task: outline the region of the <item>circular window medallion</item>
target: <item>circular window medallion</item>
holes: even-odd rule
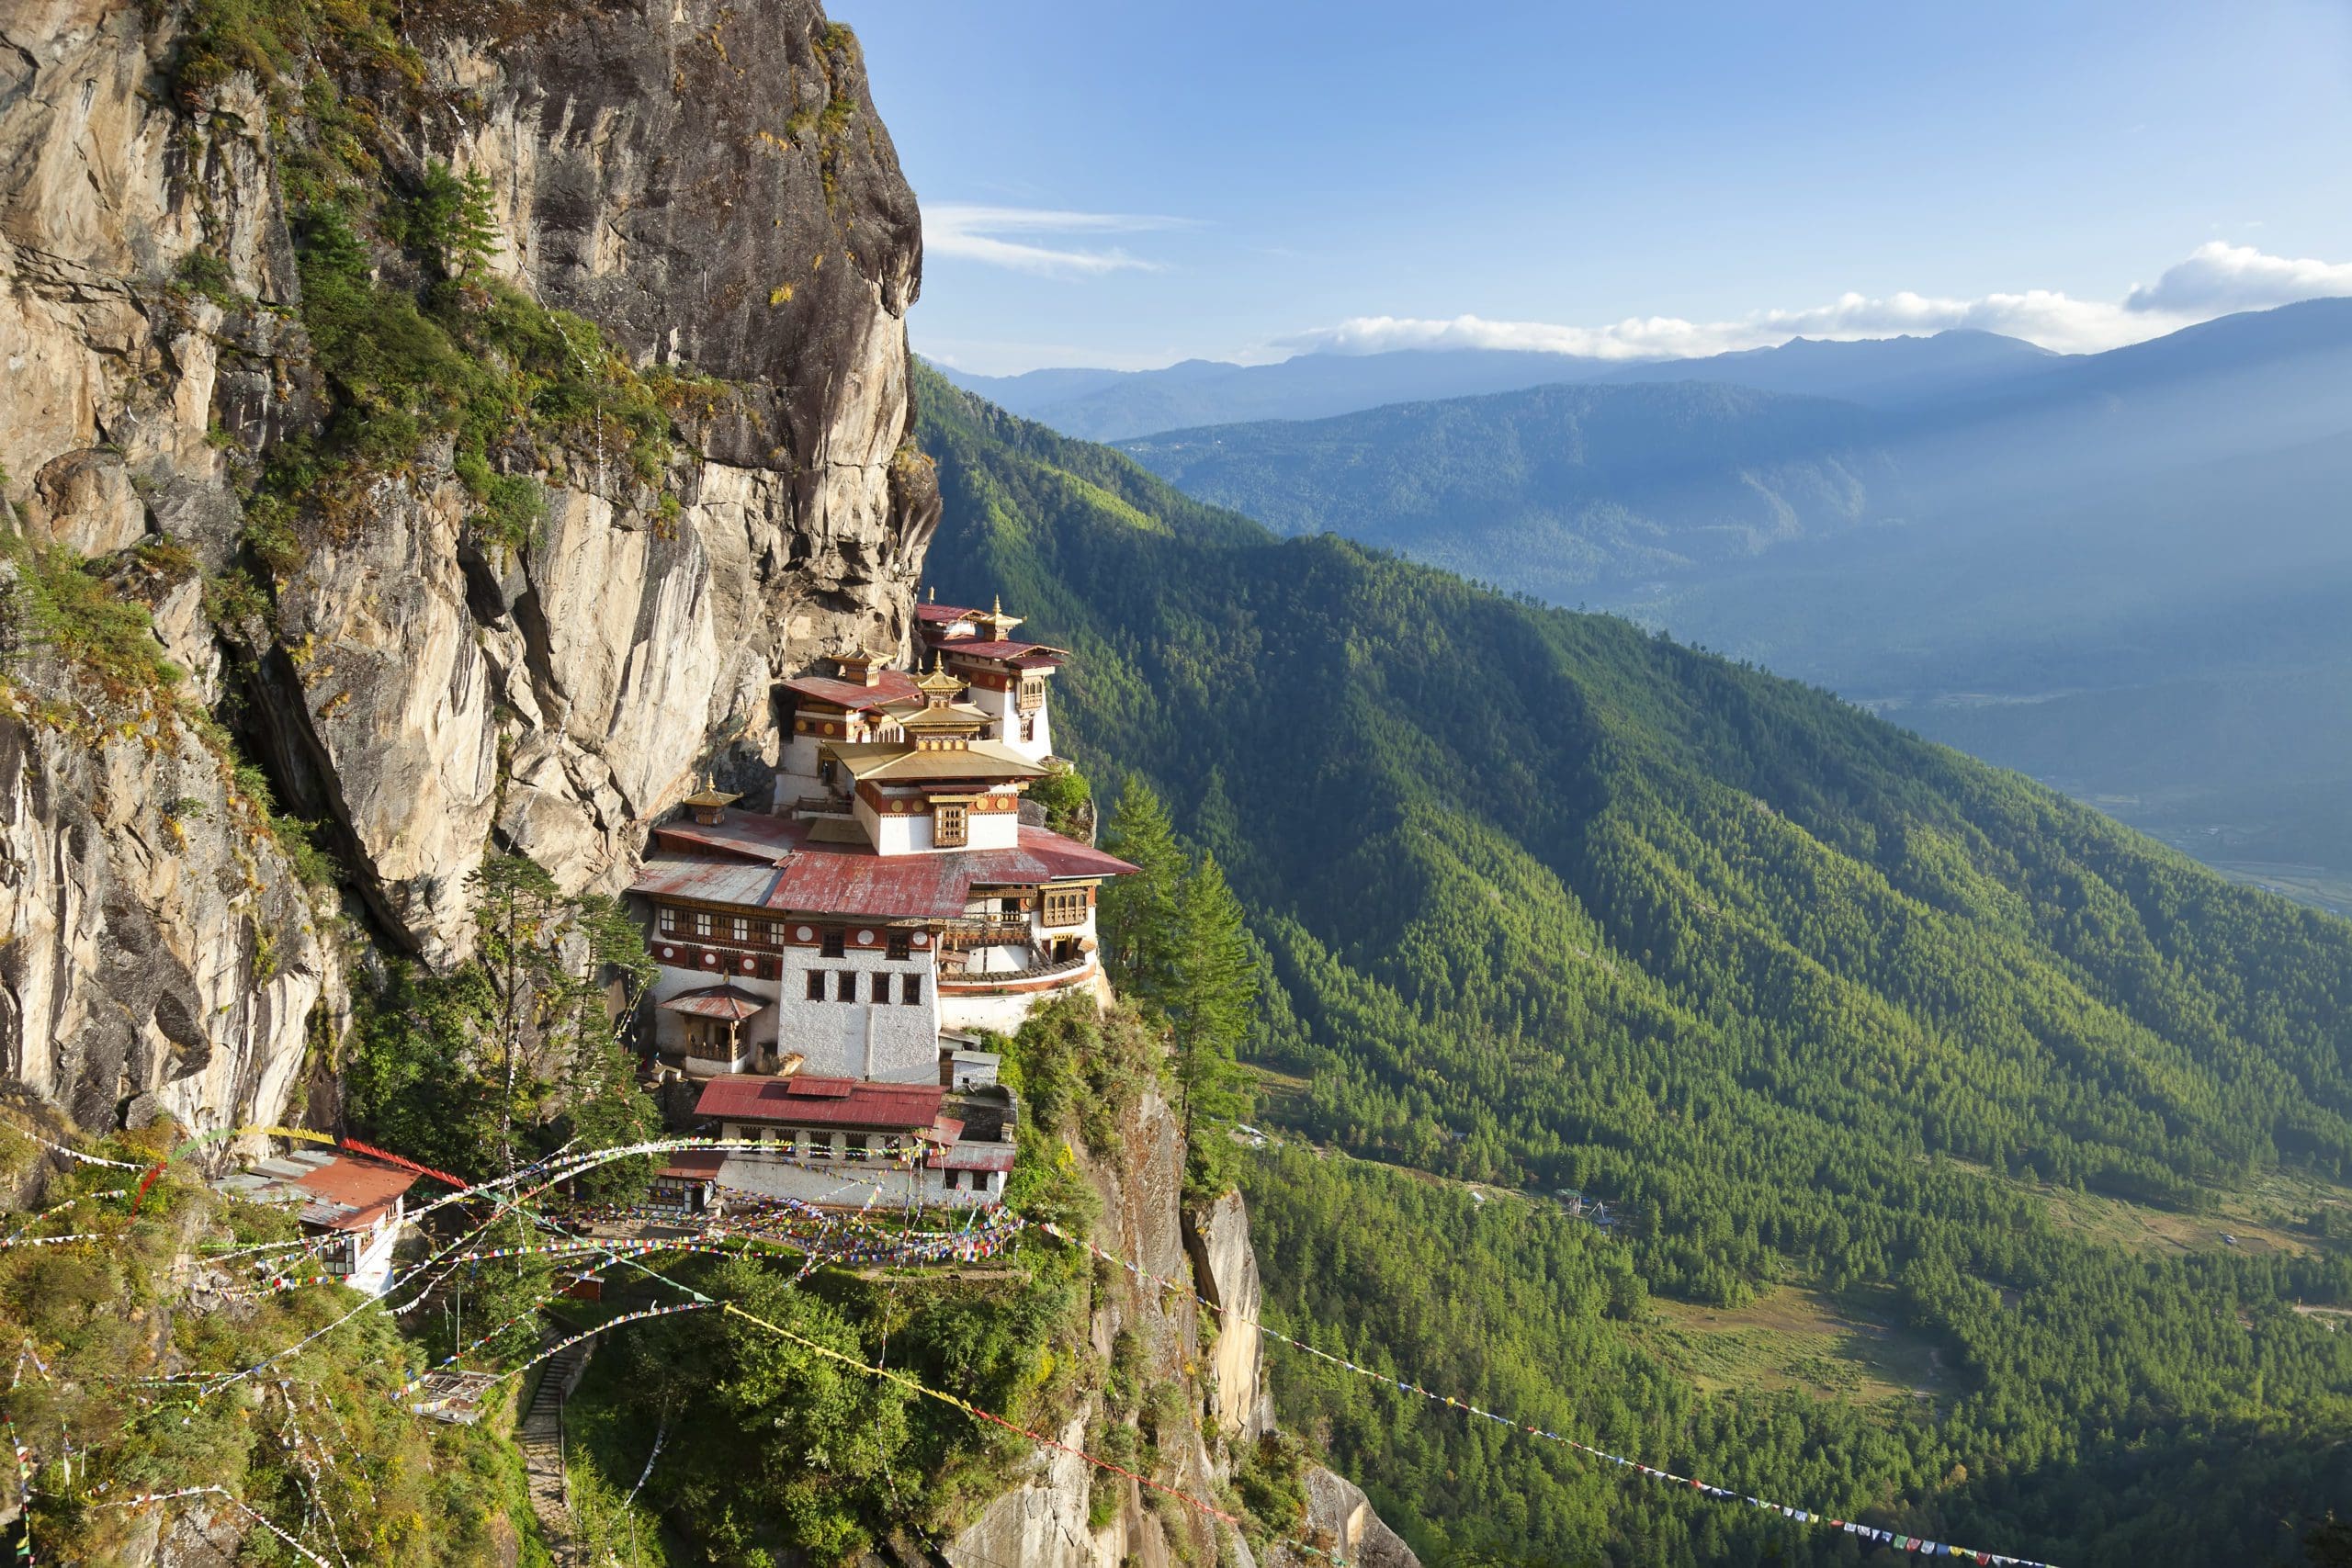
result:
[[[755,961],[748,956],[741,959],[741,964],[742,970],[748,973],[753,970]]]
[[[861,946],[870,945],[876,941],[875,933],[869,930],[865,930],[857,932],[856,940]]]
[[[716,966],[718,963],[718,957],[716,953],[705,953],[702,961],[706,966]]]
[[[916,947],[926,947],[930,945],[931,938],[928,932],[919,932],[913,935],[911,939],[912,945]]]
[[[669,946],[662,946],[660,951],[662,957],[665,959],[673,959],[677,955],[674,947]]]
[[[812,940],[814,934],[811,927],[805,925],[800,925],[796,930],[796,940],[805,942]]]
[[[808,721],[805,718],[796,719],[796,732],[807,734],[810,727]]]

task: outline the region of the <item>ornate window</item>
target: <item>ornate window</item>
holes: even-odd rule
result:
[[[713,917],[709,911],[698,910],[694,913],[694,933],[699,938],[709,938],[713,932]]]
[[[738,945],[748,945],[751,940],[751,919],[747,917],[739,915],[731,918],[730,924],[731,940]]]
[[[934,844],[943,847],[961,847],[968,842],[967,807],[962,803],[941,803],[934,807]]]
[[[910,934],[902,931],[894,931],[888,935],[886,955],[888,961],[906,962],[910,956]]]
[[[1049,887],[1044,892],[1041,922],[1046,927],[1064,927],[1083,924],[1088,906],[1088,890],[1083,887]]]
[[[665,934],[674,933],[676,930],[678,910],[673,907],[663,906],[658,909],[657,921],[659,931]]]
[[[1046,698],[1046,681],[1042,675],[1025,675],[1021,678],[1017,701],[1018,711],[1031,713],[1044,706]]]

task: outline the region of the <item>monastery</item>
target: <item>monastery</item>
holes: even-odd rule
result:
[[[1136,868],[1046,827],[1023,792],[1055,771],[1046,688],[1067,654],[1010,636],[1021,620],[1001,611],[921,604],[918,671],[897,671],[871,655],[837,658],[832,672],[783,682],[790,735],[770,798],[753,807],[707,784],[660,826],[633,892],[643,903],[660,975],[653,987],[655,1054],[703,1083],[695,1116],[722,1136],[775,1145],[775,1153],[686,1156],[662,1170],[658,1190],[669,1201],[697,1207],[725,1188],[822,1202],[865,1203],[872,1191],[954,1206],[994,1206],[1012,1164],[1018,1110],[971,1032],[1012,1032],[1041,1000],[1079,990],[1108,998],[1096,935],[1096,896],[1104,880]]]

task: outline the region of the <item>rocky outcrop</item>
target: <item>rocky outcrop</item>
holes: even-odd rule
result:
[[[489,843],[533,852],[572,888],[621,881],[645,825],[701,769],[774,761],[779,747],[772,683],[831,650],[909,648],[912,585],[938,509],[927,466],[911,456],[904,314],[919,285],[920,218],[868,96],[855,44],[808,0],[758,7],[639,2],[589,9],[409,6],[406,35],[422,81],[388,84],[330,54],[383,108],[386,178],[413,181],[435,159],[491,179],[499,269],[546,303],[586,315],[634,363],[689,367],[707,394],[679,415],[673,461],[648,479],[592,432],[576,451],[542,455],[546,527],[511,558],[487,559],[463,537],[469,502],[441,452],[379,476],[277,587],[270,614],[244,625],[259,694],[250,719],[289,803],[335,822],[384,934],[436,959],[463,947],[465,877]],[[0,73],[0,336],[8,343],[0,467],[31,531],[97,555],[164,533],[225,567],[243,526],[239,483],[322,412],[267,107],[251,77],[175,93],[178,19],[129,0],[47,0],[8,18]],[[182,627],[194,663],[214,627]]]
[[[107,724],[74,711],[77,682],[69,672],[17,662],[16,705],[0,712],[0,1068],[91,1131],[144,1122],[164,1111],[187,1127],[210,1129],[277,1120],[302,1069],[315,1010],[329,1038],[343,1010],[340,969],[302,887],[254,804],[234,794],[220,759],[169,718]]]
[[[1210,1370],[1210,1412],[1220,1432],[1238,1442],[1255,1442],[1273,1428],[1272,1402],[1264,1373],[1264,1340],[1257,1323],[1262,1309],[1262,1293],[1244,1199],[1237,1190],[1186,1213],[1185,1240],[1200,1293],[1217,1309]]]
[[[545,303],[585,315],[627,360],[695,377],[659,473],[636,472],[594,424],[570,446],[537,454],[547,518],[519,550],[486,551],[467,537],[468,501],[446,443],[373,476],[252,601],[221,610],[194,575],[154,606],[157,631],[201,704],[227,698],[288,807],[328,823],[379,939],[442,961],[466,946],[466,878],[489,847],[530,852],[572,890],[624,882],[646,825],[705,768],[746,773],[780,751],[774,682],[829,651],[910,647],[912,588],[938,508],[927,465],[911,454],[904,315],[919,287],[920,217],[868,96],[855,43],[809,0],[743,8],[707,0],[524,8],[415,0],[403,8],[404,67],[312,39],[305,61],[374,106],[384,181],[397,187],[442,160],[492,182],[497,270]],[[0,489],[21,533],[99,558],[161,536],[216,578],[240,561],[250,484],[287,442],[315,434],[331,402],[307,333],[269,85],[245,73],[184,78],[185,17],[136,0],[37,0],[0,22]],[[22,986],[4,1044],[26,1081],[51,1088],[83,1118],[177,1082],[192,1112],[273,1114],[300,1060],[302,954],[237,1002],[226,993],[245,942],[198,879],[167,876],[155,825],[121,816],[137,792],[113,750],[76,759],[24,732],[12,742],[19,921],[59,932],[7,957]],[[175,982],[109,995],[89,944],[147,951],[135,927],[218,944],[184,1021]],[[107,787],[117,805],[94,838],[69,843],[74,796]],[[152,780],[164,801],[205,794],[186,781]],[[39,1018],[67,1032],[54,1043],[23,1032]]]
[[[1151,1507],[1139,1486],[1125,1482],[1116,1515],[1099,1529],[1088,1527],[1090,1498],[1097,1472],[1075,1456],[1042,1450],[1022,1478],[952,1542],[944,1555],[954,1564],[1022,1563],[1027,1568],[1162,1568],[1181,1559],[1170,1536],[1183,1536],[1182,1560],[1216,1561],[1218,1536],[1231,1533],[1189,1509]],[[1187,1260],[1180,1221],[1183,1156],[1179,1119],[1157,1091],[1146,1091],[1120,1128],[1117,1162],[1082,1156],[1080,1165],[1102,1202],[1098,1245],[1163,1278],[1186,1279]],[[1090,1329],[1094,1353],[1109,1364],[1123,1335],[1133,1335],[1143,1378],[1181,1385],[1195,1409],[1201,1399],[1198,1377],[1201,1326],[1192,1303],[1151,1290],[1129,1273],[1099,1270]],[[1196,1497],[1211,1497],[1216,1478],[1215,1460],[1204,1441],[1197,1436],[1172,1448],[1163,1438],[1160,1480]],[[1102,1417],[1102,1394],[1097,1391],[1059,1437],[1073,1446],[1085,1446]]]
[[[1382,1521],[1359,1486],[1320,1465],[1309,1467],[1303,1477],[1306,1500],[1306,1529],[1308,1541],[1329,1556],[1312,1558],[1293,1547],[1279,1543],[1268,1552],[1268,1568],[1309,1568],[1335,1558],[1356,1568],[1420,1568],[1419,1560],[1406,1542]]]

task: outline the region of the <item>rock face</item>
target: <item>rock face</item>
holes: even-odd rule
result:
[[[46,723],[0,712],[0,1067],[91,1131],[143,1122],[164,1111],[185,1125],[212,1129],[277,1119],[302,1069],[313,1011],[323,1007],[322,1031],[331,1034],[342,1008],[340,964],[320,933],[308,897],[251,804],[234,796],[219,759],[167,721],[110,731],[75,720]],[[18,692],[71,701],[73,680],[59,671],[18,668]]]
[[[519,550],[489,554],[467,539],[468,499],[445,445],[379,474],[256,606],[219,613],[195,580],[156,608],[157,631],[201,703],[234,697],[241,728],[286,806],[329,824],[378,941],[443,961],[465,950],[467,877],[489,847],[533,854],[573,891],[625,882],[646,826],[706,768],[745,774],[780,751],[774,683],[831,651],[909,649],[914,581],[938,510],[928,466],[911,453],[904,314],[919,288],[920,216],[868,96],[855,43],[809,0],[742,7],[699,0],[531,8],[413,0],[401,13],[415,81],[328,49],[316,66],[377,107],[386,181],[413,183],[434,160],[489,177],[497,270],[546,304],[587,316],[626,358],[700,377],[660,474],[638,474],[595,427],[562,452],[540,454],[546,521]],[[301,316],[301,292],[266,85],[241,73],[196,90],[174,76],[185,18],[138,0],[33,0],[0,19],[0,487],[20,532],[100,558],[160,536],[216,576],[239,561],[251,480],[288,443],[315,434],[330,402]],[[223,1013],[215,997],[171,1026],[122,1018],[76,947],[143,921],[162,932],[221,935],[222,911],[136,852],[157,840],[117,807],[97,838],[74,843],[74,801],[109,781],[130,800],[121,762],[51,752],[30,733],[16,738],[12,867],[35,908],[74,912],[53,959],[12,953],[6,1049],[14,1070],[89,1115],[174,1078],[170,1061],[219,1063],[188,1104],[272,1118],[300,1065],[300,998],[282,984]],[[73,1043],[23,1032],[38,1019],[91,1021]]]
[[[1360,1488],[1323,1466],[1313,1466],[1304,1475],[1307,1504],[1307,1531],[1312,1543],[1355,1568],[1420,1568],[1419,1560],[1406,1542],[1381,1520]],[[1310,1568],[1317,1561],[1290,1547],[1278,1545],[1268,1553],[1268,1568]]]
[[[1217,1308],[1217,1330],[1212,1354],[1211,1411],[1222,1434],[1242,1442],[1255,1442],[1273,1428],[1271,1394],[1265,1381],[1263,1336],[1257,1324],[1262,1308],[1262,1294],[1244,1199],[1237,1190],[1186,1215],[1186,1244],[1201,1294]]]
[[[1025,1474],[950,1544],[944,1555],[955,1565],[1022,1564],[1023,1568],[1164,1568],[1179,1561],[1217,1561],[1220,1542],[1247,1555],[1238,1536],[1188,1508],[1148,1506],[1140,1486],[1121,1482],[1120,1506],[1109,1524],[1091,1529],[1087,1522],[1094,1470],[1072,1455],[1041,1451]],[[1147,1091],[1120,1131],[1121,1167],[1089,1159],[1080,1162],[1103,1204],[1097,1244],[1162,1278],[1183,1281],[1190,1272],[1180,1218],[1183,1157],[1179,1119],[1157,1091]],[[1196,1387],[1202,1334],[1197,1310],[1189,1300],[1152,1291],[1126,1271],[1098,1272],[1091,1331],[1094,1351],[1108,1362],[1123,1332],[1136,1337],[1145,1378]],[[1206,1444],[1197,1439],[1179,1455],[1172,1484],[1194,1497],[1212,1498],[1220,1467]],[[1102,1406],[1099,1393],[1059,1439],[1081,1447]],[[1185,1547],[1175,1546],[1170,1532],[1181,1532]]]

